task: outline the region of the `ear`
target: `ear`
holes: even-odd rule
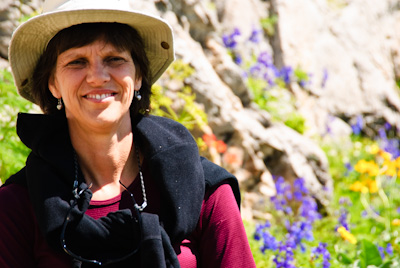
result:
[[[141,89],[142,83],[142,78],[140,78],[142,77],[138,78],[135,80],[134,89],[135,91],[139,91]]]
[[[60,92],[59,91],[56,85],[56,84],[55,80],[54,75],[51,75],[48,82],[48,87],[53,96],[58,99],[62,97]]]

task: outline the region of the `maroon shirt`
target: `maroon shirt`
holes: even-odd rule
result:
[[[188,268],[205,267],[209,268],[226,267],[247,267],[251,268],[255,266],[241,218],[232,190],[228,184],[223,184],[215,189],[210,189],[204,198],[199,221],[197,228],[190,237],[182,242],[181,249],[178,259],[182,268]],[[55,267],[59,268],[72,267],[69,257],[64,254],[57,253],[50,248],[41,234],[29,199],[27,188],[14,184],[0,188],[0,267],[4,268]],[[107,215],[109,212],[124,208],[132,208],[132,202],[129,195],[125,192],[123,194],[109,200],[101,201],[91,201],[91,205],[86,213],[96,219]],[[158,214],[160,207],[159,190],[155,184],[145,176],[145,182],[148,205],[145,211]],[[136,178],[129,188],[133,193],[137,202],[142,204],[142,196],[140,184],[140,179]]]

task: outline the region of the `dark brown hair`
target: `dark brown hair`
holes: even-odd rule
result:
[[[140,91],[142,98],[139,102],[135,97],[132,102],[131,107],[134,116],[141,112],[147,114],[150,108],[150,101],[151,89],[149,67],[149,62],[144,49],[143,41],[137,31],[128,25],[117,23],[86,23],[69,27],[60,31],[50,40],[45,51],[41,56],[35,69],[33,75],[33,83],[32,94],[35,101],[40,107],[45,114],[53,114],[59,112],[56,108],[57,104],[57,100],[51,93],[48,87],[48,81],[56,66],[57,57],[65,51],[71,48],[78,48],[92,43],[97,40],[102,40],[118,49],[130,51],[136,70],[136,77],[142,77],[142,85]]]

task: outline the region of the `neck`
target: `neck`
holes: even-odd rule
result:
[[[120,180],[124,185],[130,185],[135,178],[138,172],[138,167],[133,140],[130,118],[128,122],[123,122],[113,131],[93,132],[95,131],[83,131],[79,128],[69,123],[71,140],[72,144],[75,149],[81,169],[87,183],[92,183],[93,200],[104,200],[114,197],[123,191],[119,183]]]

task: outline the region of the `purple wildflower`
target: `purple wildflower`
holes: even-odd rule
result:
[[[380,128],[378,131],[378,135],[380,139],[384,140],[388,139],[387,138],[386,132],[384,128]]]
[[[297,178],[294,182],[293,184],[294,188],[294,193],[295,199],[299,201],[302,199],[303,195],[307,195],[308,194],[308,190],[305,186],[305,182],[303,178]]]
[[[364,209],[361,213],[361,217],[364,218],[366,218],[368,216],[368,212],[365,210]]]
[[[228,35],[224,34],[222,38],[224,44],[226,48],[233,50],[234,49],[237,47],[237,37],[241,35],[241,34],[238,28],[235,28],[232,33]]]
[[[277,85],[276,84],[274,80],[274,78],[272,78],[268,72],[265,72],[263,76],[263,79],[268,82],[269,86],[273,87],[273,86]]]
[[[363,129],[363,118],[360,114],[358,117],[357,115],[356,123],[352,125],[351,125],[353,133],[353,134],[358,135],[360,134],[362,129]]]
[[[271,67],[272,65],[273,67],[272,58],[267,52],[263,52],[261,53],[260,53],[257,59],[257,62],[261,64],[267,68]]]
[[[249,36],[249,40],[253,43],[257,43],[256,44],[260,42],[260,35],[262,32],[261,30],[254,27],[253,28],[250,38]]]
[[[287,67],[283,67],[279,72],[279,75],[276,75],[284,81],[286,85],[290,84],[292,75],[293,73],[293,68],[288,66]]]
[[[392,125],[390,123],[386,122],[384,123],[384,127],[387,131],[391,129],[392,129]]]
[[[274,196],[270,198],[271,202],[275,205],[275,209],[279,211],[282,211],[288,214],[292,214],[292,210],[290,206],[288,204],[287,200],[291,200],[292,198],[291,186],[287,183],[285,182],[284,178],[280,176],[276,179],[275,184],[277,194]]]
[[[263,252],[261,253],[265,253],[266,250],[273,250],[273,251],[277,249],[278,247],[278,243],[275,238],[275,237],[271,235],[268,231],[264,231],[262,236],[263,238],[263,244],[260,249]]]
[[[352,172],[354,169],[351,163],[350,162],[346,162],[348,163],[345,163],[345,166],[346,170],[344,176],[348,176],[350,172]]]
[[[322,88],[325,88],[327,80],[328,80],[328,72],[326,68],[324,68],[323,71],[323,75],[321,85]]]
[[[270,223],[267,221],[264,225],[260,224],[257,224],[255,234],[254,236],[255,240],[259,241],[261,238],[260,234],[262,233],[264,229],[270,228]]]
[[[327,249],[327,244],[325,243],[320,242],[318,246],[312,250],[312,255],[316,257],[317,258],[319,258],[319,256],[322,256],[322,267],[325,268],[329,268],[330,266],[331,255]]]
[[[258,241],[262,240],[263,243],[260,249],[264,254],[266,250],[276,250],[278,247],[278,243],[273,235],[272,236],[268,230],[270,228],[270,224],[268,221],[263,225],[257,225],[256,230],[254,235],[254,239]]]
[[[342,226],[347,230],[349,230],[349,228],[347,220],[348,213],[347,209],[346,209],[342,207],[340,209],[340,215],[338,221],[339,221],[339,225],[338,227]]]
[[[239,65],[241,65],[243,61],[241,56],[237,53],[235,53],[234,58],[234,62]]]
[[[302,204],[299,209],[300,215],[301,216],[307,220],[308,222],[312,223],[316,220],[320,219],[321,217],[320,213],[318,211],[318,207],[316,202],[315,199],[309,196],[305,197],[304,197],[302,201]]]
[[[293,253],[293,249],[290,245],[282,243],[279,246],[279,251],[277,255],[275,256],[273,260],[276,265],[276,268],[296,268],[293,263],[294,261],[294,257],[293,259],[294,254]]]
[[[285,194],[286,186],[284,178],[280,176],[276,179],[275,184],[277,195],[283,195]]]
[[[382,128],[378,130],[379,136],[381,140],[380,143],[380,148],[389,153],[394,157],[392,158],[396,158],[400,156],[400,152],[399,148],[400,144],[398,140],[399,139],[392,139],[388,138],[384,129]]]
[[[329,114],[327,118],[326,127],[326,133],[329,134],[333,134],[332,131],[332,130],[331,126],[332,122],[336,120],[336,117]]]
[[[299,221],[293,223],[288,230],[288,234],[286,238],[287,240],[291,242],[291,247],[295,248],[294,249],[298,246],[300,247],[303,252],[305,249],[302,243],[302,240],[312,241],[314,240],[311,223],[306,221]]]
[[[257,63],[253,65],[249,68],[249,72],[252,77],[260,77],[262,72],[261,66],[262,67],[259,63]]]
[[[391,243],[388,243],[386,247],[386,251],[388,255],[392,256],[393,254],[393,247]]]
[[[381,258],[382,259],[386,258],[385,257],[384,248],[378,245],[377,247],[379,251]]]

